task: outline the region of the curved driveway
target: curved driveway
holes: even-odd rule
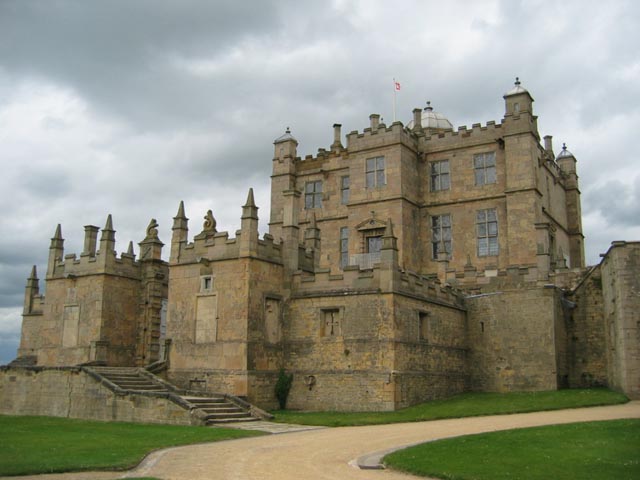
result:
[[[206,479],[251,480],[315,480],[378,479],[385,480],[406,479],[414,477],[386,470],[362,470],[350,465],[350,461],[369,453],[436,439],[483,432],[542,425],[622,418],[640,418],[640,402],[631,402],[624,405],[521,414],[374,426],[333,428],[300,432],[176,448],[156,453],[129,475],[134,476],[150,475],[169,480],[202,480]]]
[[[374,426],[331,428],[274,435],[167,449],[152,454],[137,468],[126,473],[90,473],[28,477],[40,479],[95,479],[153,476],[167,480],[205,480],[213,479],[236,480],[344,480],[355,479],[406,480],[414,477],[387,470],[362,470],[353,465],[353,460],[368,454],[436,439],[492,431],[552,424],[623,418],[640,418],[640,400],[622,405],[532,413]]]

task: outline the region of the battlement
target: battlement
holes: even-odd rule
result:
[[[204,217],[203,230],[193,237],[193,242],[188,242],[188,219],[185,215],[184,205],[181,201],[177,214],[174,218],[170,263],[174,265],[228,260],[249,257],[276,263],[282,263],[282,245],[276,242],[271,234],[265,234],[260,240],[258,230],[258,208],[255,204],[252,188],[250,188],[246,203],[242,208],[241,229],[235,232],[235,238],[230,238],[228,231],[217,232],[217,223],[210,209]]]
[[[115,250],[115,231],[112,226],[111,214],[109,215],[105,227],[102,231],[99,248],[97,249],[97,237],[98,227],[92,226],[85,226],[85,249],[79,256],[74,253],[64,254],[63,244],[64,240],[61,235],[61,229],[59,225],[51,241],[47,279],[64,278],[72,278],[89,275],[106,274],[136,279],[140,278],[143,261],[154,260],[160,260],[160,253],[163,243],[158,240],[155,220],[153,220],[147,230],[147,237],[140,243],[141,253],[141,259],[136,261],[136,256],[133,252],[133,242],[129,242],[128,249],[119,256]]]
[[[377,148],[400,143],[414,150],[417,148],[417,137],[408,130],[404,128],[402,122],[396,121],[388,127],[383,123],[376,124],[374,121],[371,127],[365,128],[362,132],[354,131],[347,134],[347,150],[352,153],[361,150],[373,148]]]
[[[372,268],[360,269],[357,265],[345,267],[340,273],[333,272],[329,269],[318,269],[312,274],[299,271],[293,274],[293,286],[297,296],[311,296],[330,293],[339,294],[358,293],[356,292],[369,293],[375,292],[384,293],[397,293],[463,308],[464,296],[462,292],[447,284],[443,284],[434,276],[426,276],[396,268],[391,271],[394,280],[392,284],[391,291],[387,291],[390,286],[384,284],[383,273],[390,270],[381,264],[375,264]]]

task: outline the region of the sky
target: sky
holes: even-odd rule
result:
[[[141,242],[150,218],[156,218],[167,256],[172,220],[182,199],[194,234],[207,210],[211,208],[221,230],[235,234],[249,187],[254,187],[262,234],[267,231],[273,141],[289,127],[299,143],[298,155],[314,154],[333,143],[333,123],[341,123],[343,134],[368,127],[370,113],[379,113],[388,125],[393,121],[393,78],[402,85],[396,96],[397,119],[407,124],[414,110],[429,101],[456,126],[502,120],[504,110],[503,94],[512,88],[516,75],[533,96],[541,136],[553,135],[556,155],[564,142],[578,160],[587,261],[594,265],[613,240],[640,240],[640,171],[637,136],[640,126],[640,2],[575,0],[391,1],[361,0],[282,1],[112,0],[106,2],[79,0],[0,0],[0,234],[0,365],[15,358],[19,339],[24,287],[33,264],[44,278],[50,238],[60,222],[67,253],[81,253],[85,225],[104,226],[107,215],[112,213],[118,251],[126,251],[129,241]]]

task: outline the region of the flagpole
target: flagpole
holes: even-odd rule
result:
[[[396,120],[396,82],[394,77],[393,79],[393,120],[394,124]]]

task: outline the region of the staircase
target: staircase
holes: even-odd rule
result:
[[[247,411],[237,406],[226,400],[223,396],[209,397],[204,397],[182,396],[182,399],[189,403],[192,407],[197,409],[206,414],[205,419],[207,425],[226,423],[253,421],[258,420]]]
[[[112,385],[131,394],[167,394],[168,398],[173,398],[176,403],[187,409],[199,411],[206,425],[223,424],[259,420],[249,413],[248,409],[242,408],[229,401],[224,395],[202,396],[188,395],[152,374],[135,367],[103,367],[93,366],[85,368],[96,376],[106,380],[107,386]]]

